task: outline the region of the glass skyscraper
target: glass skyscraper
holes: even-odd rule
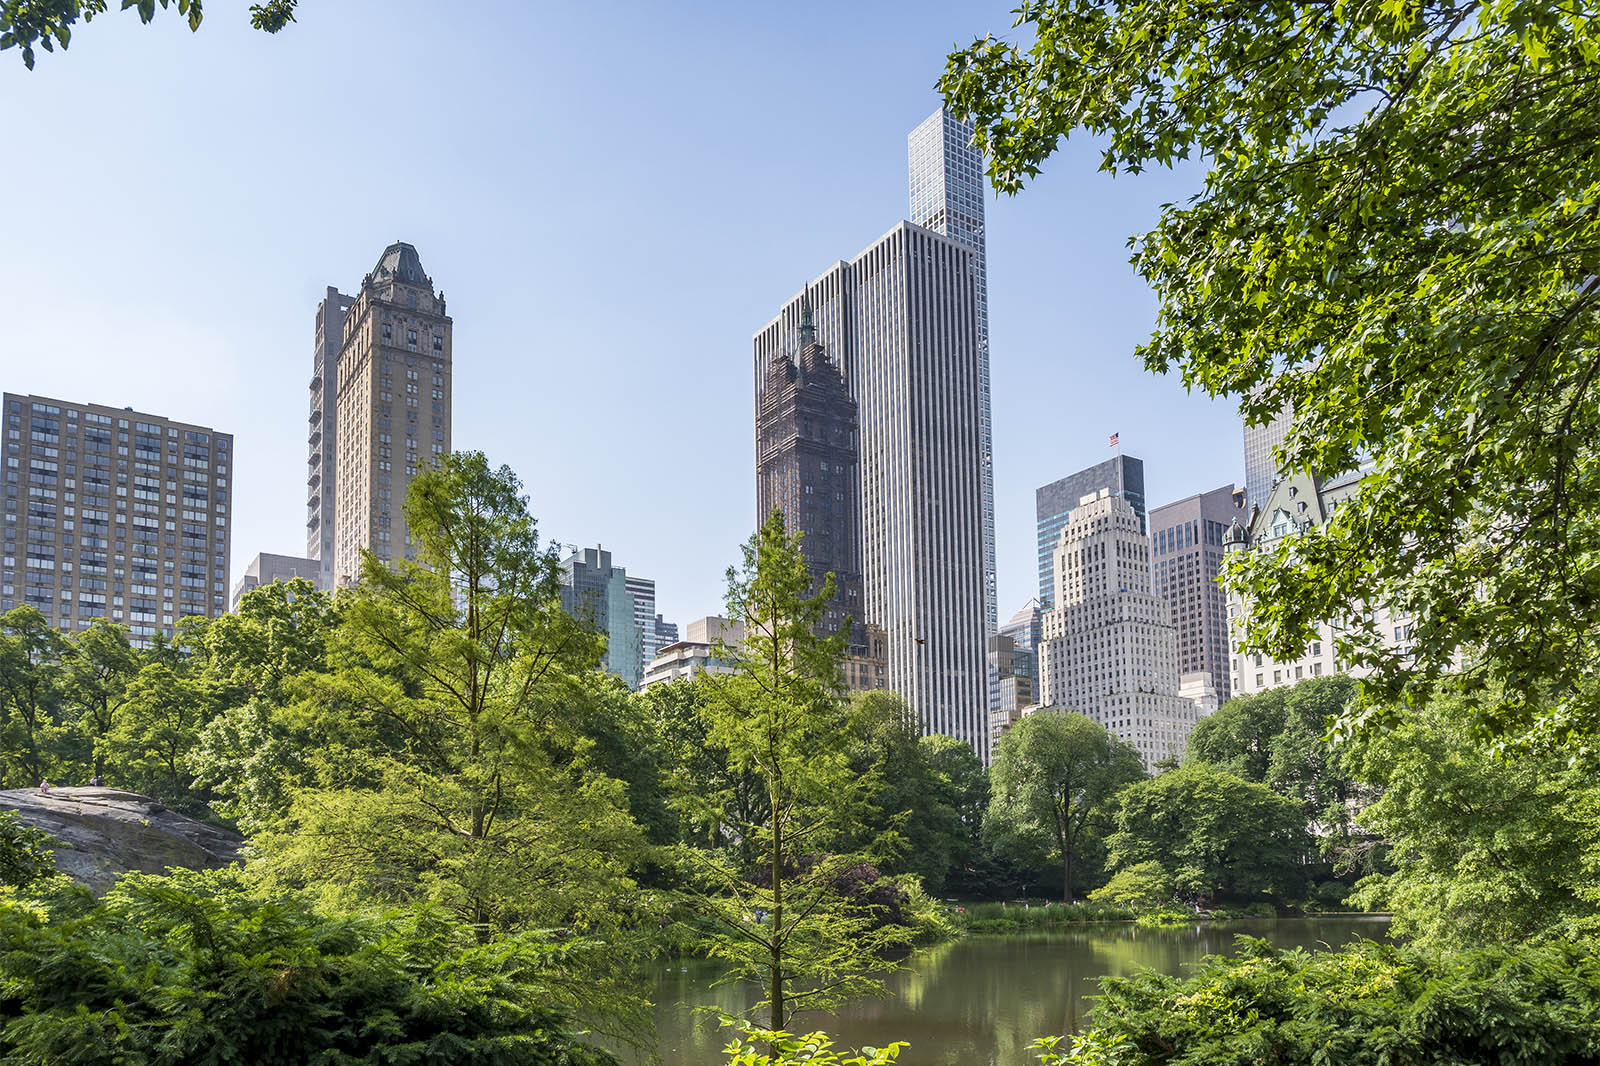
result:
[[[985,599],[987,633],[997,630],[997,594],[989,349],[984,212],[985,179],[982,155],[972,146],[973,126],[939,109],[917,126],[908,136],[908,178],[911,221],[946,236],[971,250],[976,292],[976,307]]]

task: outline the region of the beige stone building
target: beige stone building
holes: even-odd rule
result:
[[[1200,713],[1196,703],[1179,695],[1178,639],[1167,603],[1154,591],[1149,540],[1144,534],[1139,516],[1126,499],[1103,490],[1082,499],[1062,530],[1055,555],[1053,606],[1042,614],[1039,705],[1084,714],[1137,747],[1148,770],[1164,757],[1180,756]]]
[[[333,575],[336,583],[347,584],[359,579],[362,550],[369,550],[386,562],[416,557],[401,509],[411,480],[423,466],[450,452],[452,322],[442,293],[436,293],[414,247],[398,241],[387,248],[343,315],[343,338],[338,357]]]
[[[186,616],[214,617],[227,611],[234,438],[210,428],[122,408],[7,393],[3,395],[5,495],[0,540],[0,611],[31,604],[60,631],[78,631],[99,617],[127,625],[134,644],[145,645],[158,635],[171,636],[176,622]]]

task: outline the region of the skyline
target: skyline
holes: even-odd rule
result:
[[[16,220],[0,238],[0,289],[15,326],[6,390],[137,409],[234,433],[240,474],[229,583],[256,552],[298,553],[304,542],[304,402],[316,304],[329,284],[349,292],[388,242],[412,242],[449,300],[459,333],[454,443],[518,470],[547,540],[606,547],[627,570],[657,579],[659,612],[678,623],[722,610],[723,573],[754,526],[748,340],[798,283],[906,217],[905,135],[939,103],[931,87],[951,46],[1008,24],[1005,8],[929,7],[912,23],[878,12],[853,12],[850,40],[828,33],[829,12],[798,28],[762,12],[551,11],[539,34],[602,28],[498,95],[483,91],[514,61],[527,12],[505,11],[505,40],[467,41],[470,27],[439,21],[430,46],[378,24],[361,56],[338,48],[375,7],[336,10],[312,9],[275,39],[215,17],[194,37],[175,21],[112,15],[32,73],[0,66],[0,89],[21,103],[0,120],[16,144],[47,128],[63,143],[18,178],[20,197],[73,205]],[[1154,223],[1156,205],[1188,192],[1181,173],[1114,182],[1097,173],[1094,145],[1074,144],[1024,201],[987,200],[1000,616],[1034,595],[1033,489],[1109,457],[1108,432],[1147,463],[1151,506],[1243,479],[1241,436],[1233,405],[1185,395],[1177,380],[1147,375],[1131,353],[1151,327],[1154,301],[1126,263],[1125,237]],[[428,82],[414,125],[365,122],[363,87],[421,58]],[[599,53],[625,69],[586,97],[579,117],[547,103],[546,83],[581,85]],[[583,171],[597,134],[636,151],[607,173]],[[402,2],[383,9],[399,21],[436,9]],[[749,93],[708,94],[707,80],[747,83]],[[774,48],[809,60],[771,70]],[[836,88],[828,70],[853,70],[857,83]],[[159,359],[171,372],[140,373],[145,358]],[[675,84],[646,92],[670,65]],[[717,110],[682,118],[715,95]]]

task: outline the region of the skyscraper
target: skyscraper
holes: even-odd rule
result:
[[[177,620],[187,616],[215,617],[226,612],[234,439],[210,428],[119,408],[7,393],[2,396],[6,432],[0,450],[5,470],[5,505],[0,557],[0,612],[25,604],[38,608],[51,625],[63,631],[86,628],[95,617],[127,624],[134,644],[147,645],[157,634],[170,637]]]
[[[630,689],[638,690],[646,667],[641,655],[641,629],[635,617],[635,600],[624,568],[613,565],[611,552],[596,548],[582,548],[561,563],[561,599],[563,609],[575,617],[592,625],[607,636],[607,648],[602,663],[606,671],[623,679]]]
[[[1167,603],[1177,634],[1180,675],[1209,674],[1208,685],[1218,703],[1225,702],[1232,693],[1227,597],[1219,579],[1228,529],[1237,521],[1243,523],[1246,515],[1242,494],[1231,484],[1151,510],[1149,518],[1155,588]]]
[[[660,622],[660,616],[655,612],[656,602],[656,585],[654,580],[629,574],[625,580],[625,586],[633,598],[635,621],[640,633],[641,676],[661,648],[672,641],[662,641],[663,631]],[[675,627],[671,628],[675,640]]]
[[[1039,601],[1041,608],[1049,608],[1054,602],[1054,557],[1061,531],[1067,523],[1070,514],[1085,496],[1097,494],[1102,488],[1127,500],[1139,520],[1141,532],[1147,528],[1142,459],[1120,455],[1042,487],[1036,490],[1037,541],[1039,577]]]
[[[1265,425],[1252,425],[1246,422],[1243,427],[1243,441],[1245,461],[1245,477],[1246,509],[1264,506],[1272,486],[1278,475],[1278,465],[1273,454],[1286,436],[1293,413],[1287,408]]]
[[[757,409],[757,510],[762,521],[776,509],[784,515],[788,530],[802,534],[801,548],[816,588],[820,588],[829,572],[835,575],[835,592],[822,618],[825,633],[837,633],[848,619],[858,631],[864,622],[857,405],[817,337],[809,305],[803,304],[795,359],[779,352],[770,362]],[[860,646],[865,638],[859,633],[849,634],[853,645]]]
[[[985,585],[981,414],[983,401],[978,344],[974,254],[968,246],[908,222],[901,222],[848,263],[840,261],[794,296],[753,339],[755,408],[760,413],[775,361],[800,353],[803,304],[810,304],[815,338],[836,367],[858,409],[863,617],[886,630],[887,686],[905,696],[926,731],[965,739],[987,762],[988,748],[985,640],[990,629]]]
[[[359,579],[362,550],[370,550],[384,562],[416,556],[401,508],[410,482],[420,469],[450,451],[452,323],[442,293],[436,293],[414,247],[400,241],[388,246],[344,313],[343,337],[337,365],[334,573],[336,583]]]
[[[334,531],[337,502],[336,483],[337,463],[336,435],[337,419],[338,361],[343,344],[345,315],[355,300],[328,285],[324,300],[318,303],[315,319],[315,343],[313,377],[310,382],[308,444],[308,480],[306,557],[319,562],[316,580],[320,589],[331,589],[334,583]]]
[[[946,236],[972,250],[977,338],[984,570],[987,632],[994,633],[997,626],[997,595],[989,338],[987,300],[985,220],[985,184],[983,158],[972,143],[973,125],[939,109],[917,126],[908,136],[908,179],[911,221]]]
[[[1166,605],[1153,591],[1149,542],[1129,501],[1102,488],[1072,511],[1056,548],[1054,606],[1043,613],[1039,704],[1085,714],[1138,748],[1148,769],[1164,757],[1180,754],[1199,714],[1195,703],[1179,695],[1177,639]]]

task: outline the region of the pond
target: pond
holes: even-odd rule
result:
[[[1142,967],[1176,975],[1207,954],[1233,954],[1237,933],[1260,937],[1284,947],[1333,948],[1357,939],[1383,939],[1387,926],[1386,918],[1346,917],[1229,921],[1153,930],[1122,923],[1088,924],[1062,932],[1013,937],[971,937],[918,953],[905,971],[889,979],[890,997],[851,1003],[835,1016],[803,1015],[791,1028],[805,1031],[823,1028],[843,1046],[882,1045],[898,1039],[911,1042],[899,1061],[908,1066],[1031,1066],[1036,1060],[1025,1050],[1034,1037],[1069,1032],[1083,1025],[1100,976],[1126,974]],[[732,1014],[744,1013],[760,996],[748,986],[710,987],[720,971],[713,963],[688,959],[663,968],[656,978],[654,994],[662,1066],[714,1066],[728,1038],[712,1019],[692,1012],[693,1007],[710,1005]]]

